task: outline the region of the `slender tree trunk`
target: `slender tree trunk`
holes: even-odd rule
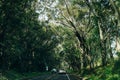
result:
[[[99,33],[100,35],[100,43],[101,53],[102,61],[102,65],[105,66],[107,61],[106,62],[107,57],[106,48],[106,40],[104,40],[104,36],[101,26],[102,26],[99,22],[98,20]]]
[[[100,45],[101,49],[102,62],[102,64],[104,67],[107,63],[107,56],[105,43],[104,41],[101,41]]]
[[[110,58],[113,59],[114,59],[112,51],[111,43],[110,38],[110,36],[108,40],[109,44],[108,46],[109,48]]]

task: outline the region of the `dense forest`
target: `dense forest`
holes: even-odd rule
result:
[[[47,68],[49,72],[54,68],[59,69],[63,69],[71,73],[84,77],[88,76],[89,80],[119,80],[120,78],[120,21],[120,0],[0,0],[0,76],[0,80],[4,80],[2,78],[7,71],[15,71],[20,74],[34,72],[46,72]]]

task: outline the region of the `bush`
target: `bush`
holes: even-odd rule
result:
[[[114,75],[109,76],[107,80],[120,80],[120,76],[118,74],[114,74]]]
[[[2,76],[0,76],[0,80],[8,80],[6,77]]]
[[[120,74],[120,52],[117,52],[118,55],[118,59],[115,63],[113,69],[113,73],[116,74]]]

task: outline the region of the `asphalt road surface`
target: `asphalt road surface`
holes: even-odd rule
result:
[[[80,78],[73,75],[63,74],[57,74],[57,75],[51,78],[50,80],[83,80],[81,79]]]
[[[83,79],[74,75],[64,74],[53,74],[49,75],[51,74],[45,74],[47,75],[42,75],[28,80],[83,80]]]

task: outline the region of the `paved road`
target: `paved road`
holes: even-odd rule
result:
[[[74,75],[62,74],[53,74],[49,75],[45,74],[47,75],[42,75],[32,79],[28,79],[31,80],[83,80],[83,79],[78,77]]]
[[[81,79],[80,78],[73,75],[68,75],[68,76],[65,74],[57,74],[57,75],[51,78],[50,80],[83,80]]]
[[[45,75],[41,75],[37,77],[30,79],[27,80],[48,80],[52,77],[56,75],[54,74],[43,74]]]

